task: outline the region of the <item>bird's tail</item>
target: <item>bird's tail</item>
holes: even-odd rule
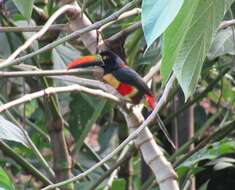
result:
[[[176,148],[172,140],[171,139],[169,134],[163,122],[158,114],[156,114],[156,118],[158,123],[159,128],[163,133],[167,140],[173,148],[173,149],[177,149]],[[145,107],[150,109],[152,110],[148,113],[150,114],[151,112],[155,107],[155,102],[154,97],[149,95],[145,95],[145,100],[144,105],[147,106]]]

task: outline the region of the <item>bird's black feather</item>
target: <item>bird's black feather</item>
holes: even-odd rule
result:
[[[139,74],[133,70],[129,68],[126,66],[125,66],[121,68],[112,72],[112,73],[116,79],[123,83],[124,83],[128,84],[137,88],[141,93],[150,95],[151,96],[152,96],[152,92],[151,91],[147,85],[143,80]]]

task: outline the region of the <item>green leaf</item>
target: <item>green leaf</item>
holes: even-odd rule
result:
[[[141,17],[143,28],[145,38],[148,46],[147,49],[151,46],[154,41],[163,33],[172,22],[175,18],[176,16],[183,4],[184,0],[179,0],[175,1],[169,0],[144,0],[142,4],[142,13]]]
[[[219,31],[216,36],[211,46],[210,50],[208,54],[208,58],[209,60],[213,60],[218,57],[226,54],[235,55],[235,50],[234,37],[234,32],[232,28],[227,28],[227,29]]]
[[[172,69],[173,66],[176,60],[177,55],[188,31],[190,23],[192,22],[193,14],[195,11],[197,7],[200,0],[195,0],[193,1],[185,1],[180,11],[177,16],[173,22],[166,31],[163,36],[163,58],[160,71],[161,71],[161,75],[163,76],[163,83],[165,83],[168,79],[171,73]]]
[[[212,160],[216,159],[217,158],[222,155],[234,152],[235,148],[235,144],[233,140],[226,139],[219,142],[214,143],[202,149],[193,155],[187,160],[180,165],[179,168],[182,167],[190,168],[194,165],[198,163],[199,161],[207,159]]]
[[[4,139],[6,140],[18,142],[24,145],[24,146],[28,146],[28,145],[27,138],[26,140],[23,130],[25,129],[21,129],[11,122],[7,120],[2,116],[0,114],[0,139]],[[26,131],[25,132],[26,134]]]
[[[33,5],[34,1],[32,0],[13,0],[13,1],[15,4],[17,8],[24,17],[28,20],[30,20],[33,8]]]
[[[220,0],[211,0],[203,1],[205,0],[200,0],[196,10],[193,15],[193,18],[189,26],[189,28],[182,44],[179,45],[173,65],[173,69],[177,79],[184,93],[186,100],[195,90],[198,80],[199,80],[203,62],[208,52],[213,38],[220,23],[223,18],[224,14],[229,6],[233,0],[222,1]]]
[[[9,190],[14,190],[15,188],[11,181],[3,169],[0,167],[0,189]]]
[[[114,182],[113,182],[111,190],[125,190],[125,185],[126,183],[124,179],[116,179],[118,180],[114,180]]]

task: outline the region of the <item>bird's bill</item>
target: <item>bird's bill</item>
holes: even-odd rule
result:
[[[78,59],[76,59],[69,63],[67,66],[68,69],[80,68],[84,68],[94,66],[102,66],[103,64],[101,57],[98,55],[93,55],[89,56],[85,56]]]

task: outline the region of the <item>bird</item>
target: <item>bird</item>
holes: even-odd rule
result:
[[[117,90],[120,95],[131,102],[131,103],[135,105],[140,104],[142,101],[147,109],[153,110],[155,106],[154,96],[152,92],[142,78],[136,71],[129,67],[127,65],[124,60],[120,58],[117,54],[109,50],[105,50],[96,55],[90,55],[84,56],[80,58],[72,60],[67,66],[68,69],[83,68],[94,66],[98,66],[103,68],[104,72],[102,78],[105,83],[107,83]]]

